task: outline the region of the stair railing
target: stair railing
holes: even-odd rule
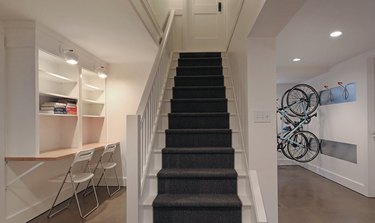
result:
[[[147,174],[152,150],[157,132],[157,126],[161,111],[164,93],[168,79],[169,69],[173,53],[172,48],[172,42],[170,38],[174,17],[175,11],[171,10],[161,43],[158,50],[154,63],[139,105],[136,115],[127,115],[126,160],[127,188],[127,222],[138,223],[140,218],[139,213],[139,207],[142,196],[144,184]]]

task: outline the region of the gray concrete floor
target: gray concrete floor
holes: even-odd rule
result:
[[[97,188],[98,199],[100,204],[99,208],[86,218],[85,220],[81,219],[74,199],[69,207],[69,208],[65,210],[54,216],[50,219],[47,218],[48,213],[47,212],[28,222],[29,223],[79,223],[83,222],[92,223],[101,223],[105,222],[112,223],[126,223],[126,189],[124,188],[122,189],[111,198],[108,195],[105,187]],[[80,197],[81,207],[86,209],[82,212],[84,212],[90,208],[94,207],[95,203],[95,199],[92,193],[87,198]]]
[[[368,223],[375,223],[375,199],[366,197],[303,168],[296,166],[279,166],[278,170],[279,206],[279,223]]]

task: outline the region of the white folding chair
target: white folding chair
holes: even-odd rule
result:
[[[50,218],[68,207],[75,196],[76,201],[79,211],[81,218],[85,218],[94,211],[98,208],[99,204],[97,194],[95,188],[95,184],[93,180],[94,175],[91,171],[89,165],[88,165],[94,153],[94,150],[88,150],[84,151],[81,151],[76,154],[74,159],[63,179],[59,190],[53,203],[48,215],[48,218]],[[88,181],[88,185],[92,182],[92,186],[95,196],[96,202],[96,206],[83,216],[77,193],[78,185],[87,181]],[[67,205],[57,211],[53,213],[52,212],[58,198],[65,183],[71,183],[73,191],[73,194],[69,201]],[[83,172],[74,171],[74,167],[77,163],[81,163],[86,161],[86,166]]]
[[[109,144],[107,145],[106,145],[96,165],[92,166],[94,167],[93,173],[95,174],[95,173],[97,169],[101,169],[102,173],[97,184],[97,186],[98,186],[104,177],[104,181],[107,188],[108,195],[111,197],[115,194],[121,189],[118,177],[116,170],[117,163],[113,160],[113,156],[117,148],[117,144]],[[116,177],[117,185],[117,189],[111,193],[109,186],[107,182],[106,171],[113,169]],[[84,194],[85,196],[92,192],[92,191],[87,192],[87,190],[89,186],[89,184],[88,183]]]

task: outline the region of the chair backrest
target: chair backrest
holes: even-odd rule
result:
[[[81,151],[76,153],[75,157],[71,165],[72,168],[76,163],[77,163],[85,161],[90,161],[93,156],[94,152],[94,149],[90,149],[92,150],[87,150]]]
[[[105,154],[110,153],[114,153],[117,147],[117,144],[107,144],[104,149],[103,153],[102,154],[102,158]]]

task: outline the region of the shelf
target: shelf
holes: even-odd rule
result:
[[[40,116],[50,116],[55,117],[53,116],[58,117],[78,117],[78,115],[64,114],[57,114],[43,113],[39,113]]]
[[[83,115],[84,118],[105,118],[105,116],[95,115]]]
[[[54,93],[48,92],[39,92],[39,95],[42,96],[46,96],[60,98],[64,98],[77,100],[77,98],[75,97],[71,97],[64,95]]]
[[[40,78],[55,82],[60,83],[68,83],[75,84],[78,82],[74,80],[63,76],[58,74],[53,73],[48,71],[42,70],[44,69],[39,69],[39,76]]]
[[[96,100],[83,99],[83,102],[89,104],[94,104],[103,105],[103,107],[105,103],[104,102],[94,101]]]
[[[54,161],[74,156],[77,152],[93,149],[96,150],[100,150],[104,148],[108,143],[91,143],[89,144],[85,144],[80,148],[63,148],[45,152],[43,152],[36,156],[30,157],[25,157],[17,156],[11,157],[13,156],[5,157],[5,161]],[[120,145],[119,144],[118,141],[116,144]]]
[[[94,91],[103,92],[104,90],[98,87],[88,84],[84,84],[83,87],[84,90],[90,91]]]

